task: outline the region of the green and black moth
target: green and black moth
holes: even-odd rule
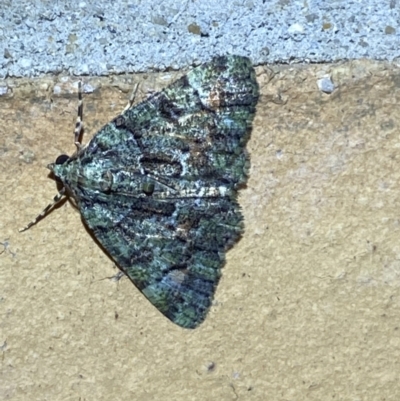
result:
[[[23,230],[30,228],[64,196],[73,198],[87,226],[120,268],[151,303],[173,322],[185,328],[195,328],[203,321],[210,307],[225,261],[225,253],[240,237],[244,229],[242,215],[237,200],[237,191],[246,181],[249,168],[249,159],[246,149],[259,92],[254,70],[249,59],[238,56],[221,56],[194,69],[171,85],[135,106],[131,102],[123,112],[97,132],[91,141],[85,145],[81,145],[82,121],[82,97],[80,89],[78,115],[75,133],[76,152],[71,156],[61,155],[48,166],[63,186],[61,190],[39,216]]]

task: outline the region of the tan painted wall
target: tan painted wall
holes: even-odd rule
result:
[[[67,201],[30,230],[20,234],[17,230],[35,217],[57,192],[45,166],[59,154],[73,152],[72,138],[77,102],[74,79],[49,77],[35,80],[6,80],[11,94],[0,99],[0,217],[0,270],[0,399],[19,400],[400,400],[400,112],[400,70],[395,66],[369,60],[335,65],[281,66],[257,68],[261,95],[250,145],[252,168],[247,188],[239,194],[247,227],[242,240],[230,251],[213,307],[205,323],[194,331],[183,330],[166,320],[125,278],[118,282],[107,279],[118,271],[84,228],[78,212]],[[127,77],[84,79],[100,90],[84,96],[86,139],[124,107],[132,84]],[[164,86],[175,74],[136,76],[142,92]],[[337,88],[331,96],[318,91],[317,79],[325,73],[330,74]],[[61,96],[53,95],[53,84],[61,85]]]

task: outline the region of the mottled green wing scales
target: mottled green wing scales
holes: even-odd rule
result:
[[[225,258],[225,253],[239,238],[243,230],[242,216],[236,198],[238,187],[246,181],[249,162],[245,148],[249,135],[258,97],[258,88],[253,67],[247,57],[227,56],[218,58],[193,70],[167,88],[128,110],[101,129],[82,152],[54,171],[75,198],[85,221],[96,237],[119,266],[150,301],[173,322],[183,327],[194,328],[203,321],[211,304]]]

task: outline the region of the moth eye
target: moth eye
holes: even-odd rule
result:
[[[147,195],[152,195],[154,191],[154,183],[152,182],[144,182],[142,186],[142,191]]]
[[[69,158],[69,156],[64,154],[58,156],[55,162],[56,165],[60,165],[65,163]]]

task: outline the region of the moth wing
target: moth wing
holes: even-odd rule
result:
[[[211,304],[214,292],[219,280],[225,259],[225,250],[237,240],[243,230],[242,219],[239,208],[235,201],[228,199],[219,200],[215,199],[188,199],[171,201],[166,203],[152,202],[154,209],[149,211],[149,203],[144,207],[138,203],[133,204],[131,199],[119,197],[118,204],[95,210],[91,207],[85,207],[82,213],[86,222],[98,240],[123,271],[152,303],[173,322],[183,327],[194,328],[203,321]],[[124,202],[130,202],[131,211],[127,212]]]
[[[211,304],[225,258],[225,253],[240,236],[243,230],[242,217],[236,198],[237,185],[245,182],[249,163],[245,149],[258,97],[258,88],[253,67],[248,59],[237,56],[225,56],[196,68],[170,86],[120,115],[96,134],[78,161],[87,169],[92,166],[101,183],[95,188],[84,179],[75,192],[75,197],[85,221],[104,248],[139,289],[160,311],[175,323],[185,328],[195,328],[203,321]]]

